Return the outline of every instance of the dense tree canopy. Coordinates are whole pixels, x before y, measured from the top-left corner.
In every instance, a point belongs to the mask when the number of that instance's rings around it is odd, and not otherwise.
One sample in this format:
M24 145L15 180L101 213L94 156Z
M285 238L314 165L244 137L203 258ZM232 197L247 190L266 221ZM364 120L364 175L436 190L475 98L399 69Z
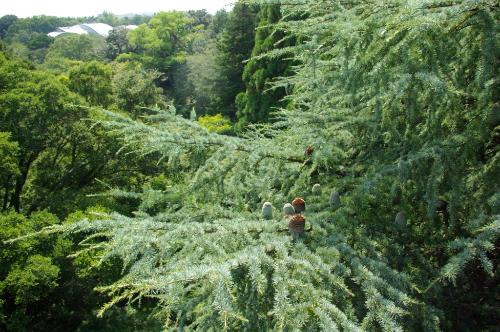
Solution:
M11 133L11 138L19 144L19 167L20 173L16 180L16 184L12 191L9 205L19 211L21 207L21 195L31 167L41 154L54 143L71 133L74 122L79 120L84 114L82 109L71 105L82 104L82 100L75 95L70 94L66 87L48 75L37 72L30 72L30 77L26 77L0 96L0 117L1 121L0 130Z
M152 108L165 107L166 102L161 89L155 85L160 75L157 71L144 69L140 64L129 63L125 64L117 64L115 67L115 73L113 77L113 88L115 93L117 106L121 109L130 113L136 117L145 111L141 108Z
M49 47L47 55L48 61L54 57L56 62L61 58L65 58L70 60L89 61L103 59L104 57L106 48L104 39L98 36L84 35L66 34L57 38L51 46Z
M130 31L128 35L130 45L134 48L135 53L129 53L131 59L136 59L148 69L154 69L165 72L173 66L184 61L183 49L185 45L185 38L188 33L188 26L191 21L184 13L178 12L160 12L153 17L148 23L140 25L137 29Z
M13 15L5 15L0 18L0 37L3 38L5 37L10 26L14 24L18 19L17 16Z
M112 101L112 72L111 68L96 61L92 61L71 69L69 73L69 89L84 97L90 105L97 105L105 107L109 106Z
M128 53L132 51L131 47L128 40L128 34L129 30L124 27L117 27L110 31L108 37L106 38L107 46L106 54L109 59L112 60L116 59L117 56L124 53Z
M19 151L19 147L18 143L11 140L10 137L11 136L9 132L0 132L0 160L2 160L2 163L0 167L0 180L3 186L3 191L2 211L7 209L9 198L8 196L10 191L14 184L14 180L16 179L19 174L19 167L17 162L18 158Z

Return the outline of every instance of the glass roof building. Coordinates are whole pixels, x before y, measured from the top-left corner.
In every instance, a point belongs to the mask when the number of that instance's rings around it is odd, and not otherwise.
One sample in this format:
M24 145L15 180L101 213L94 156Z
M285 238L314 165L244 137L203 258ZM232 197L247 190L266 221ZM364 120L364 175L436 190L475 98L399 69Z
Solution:
M80 24L68 27L59 27L54 31L47 34L51 37L56 37L62 34L68 33L81 34L86 34L99 35L105 37L107 37L109 33L113 28L113 27L107 24L101 23L88 23L84 24Z

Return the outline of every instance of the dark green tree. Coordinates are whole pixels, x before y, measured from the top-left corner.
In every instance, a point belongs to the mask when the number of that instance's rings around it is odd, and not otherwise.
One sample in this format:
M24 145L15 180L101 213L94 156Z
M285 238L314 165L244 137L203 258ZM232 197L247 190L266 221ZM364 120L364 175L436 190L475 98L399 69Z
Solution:
M94 106L108 105L114 108L129 105L136 112L142 112L141 107L164 107L161 91L153 82L155 74L138 70L117 71L115 77L122 85L116 94L112 93L113 84L110 78L110 69L105 65L97 63L82 64L72 73L71 78L59 77L35 70L24 63L7 59L0 53L0 132L7 132L10 138L5 140L5 160L11 160L15 154L16 175L7 176L1 184L2 192L2 209L16 209L28 214L34 211L47 208L63 217L76 208L84 209L97 203L113 205L127 212L131 208L114 200L86 196L103 190L107 187L99 179L109 185L119 185L134 190L141 187L149 175L161 172L153 155L138 159L134 156L117 154L121 147L115 136L99 126L90 126L90 118L100 118L92 109L86 107L89 101ZM70 91L67 86L84 95L88 102L82 97ZM13 151L14 145L18 145L17 152Z
M256 17L258 10L258 6L252 4L248 4L242 1L238 1L229 15L225 27L218 44L219 53L217 57L217 62L219 74L216 80L216 89L220 112L234 120L236 116L237 109L235 103L236 94L246 90L242 78L244 66L244 62L250 58L254 44L255 37Z
M285 96L286 92L284 87L273 87L271 83L274 79L288 75L288 70L291 64L289 60L284 60L285 56L270 58L259 58L272 50L295 45L292 36L285 36L284 32L275 28L275 24L281 20L280 5L265 5L261 7L257 17L258 24L255 37L255 44L252 53L252 58L245 66L243 74L243 78L246 88L246 92L242 92L237 96L238 118L237 128L241 131L248 123L265 122L269 120L269 114L276 108L285 106L282 100Z
M0 130L10 132L12 140L19 144L19 160L18 165L20 173L15 180L15 185L10 194L10 200L8 205L17 211L21 210L21 197L31 168L42 152L54 144L59 144L63 138L71 129L74 122L85 116L85 111L77 106L84 102L75 95L70 93L66 87L57 80L49 75L38 72L25 72L28 77L23 77L21 81L15 82L13 88L0 94Z
M0 18L0 38L4 38L5 37L10 26L15 23L18 19L17 16L13 15L5 15Z
M107 47L106 54L108 59L112 60L116 59L119 55L124 53L128 53L132 51L132 49L128 41L127 33L128 35L129 30L124 27L117 27L110 31L108 36L106 39Z
M45 237L38 239L31 239L11 245L0 247L0 257L2 262L0 270L0 297L3 301L3 305L0 305L0 328L10 331L19 330L25 330L34 325L34 321L40 317L32 310L38 305L43 305L51 296L58 285L60 274L60 270L49 256L51 255L51 247L56 241L52 238ZM55 216L46 212L35 214L29 219L22 215L13 212L5 214L0 214L0 241L5 241L11 238L39 230L44 227L56 224L60 221Z
M89 331L112 331L118 328L122 331L135 331L138 327L150 330L160 330L158 321L147 317L142 311L129 308L117 308L100 319L96 318L93 311L106 302L104 298L94 291L95 287L118 278L120 271L118 261L98 267L100 251L90 251L77 257L69 258L68 255L74 253L77 243L82 238L78 236L61 236L55 237L27 238L19 242L0 246L0 258L2 262L0 269L0 330L5 331L72 331L76 330ZM103 213L104 209L96 207L87 210L74 212L64 220L60 220L54 215L45 211L33 213L29 218L13 212L0 214L0 242L35 231L47 226L61 224L70 224L82 218L94 219L96 213Z
M203 29L207 29L212 19L212 15L208 13L208 11L204 9L201 10L188 10L187 12L187 16L192 19L191 20L191 29L200 27L200 25Z
M0 132L0 160L2 160L2 164L0 166L0 184L3 188L1 206L1 211L6 210L9 199L9 195L10 191L14 184L14 181L19 174L18 162L19 147L17 143L10 140L10 133L6 132Z
M212 38L217 38L221 35L224 30L228 20L229 15L227 11L224 9L218 11L213 15L211 19L207 30L210 32Z

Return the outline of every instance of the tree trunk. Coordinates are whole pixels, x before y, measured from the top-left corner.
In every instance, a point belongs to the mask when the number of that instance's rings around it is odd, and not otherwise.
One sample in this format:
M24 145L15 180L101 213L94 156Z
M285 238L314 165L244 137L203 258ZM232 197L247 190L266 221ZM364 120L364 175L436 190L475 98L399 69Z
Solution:
M16 212L20 212L21 208L21 201L20 197L24 188L28 175L30 167L35 160L38 156L38 153L31 153L27 159L23 158L21 159L20 166L21 174L17 177L15 187L11 197L10 206L14 208Z
M4 187L4 191L2 207L2 211L4 211L7 209L8 205L9 196L10 186L9 184L11 180L12 175L6 179Z

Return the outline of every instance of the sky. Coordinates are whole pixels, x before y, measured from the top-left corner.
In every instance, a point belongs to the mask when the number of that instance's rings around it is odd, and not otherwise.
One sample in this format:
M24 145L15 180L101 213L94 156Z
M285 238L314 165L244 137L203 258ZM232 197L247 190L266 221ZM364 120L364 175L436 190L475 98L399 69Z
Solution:
M11 14L21 17L27 17L37 15L62 16L95 16L105 11L111 12L118 15L122 14L137 13L151 13L160 11L175 10L205 9L212 13L223 8L229 10L234 0L0 0L0 17L4 15Z

